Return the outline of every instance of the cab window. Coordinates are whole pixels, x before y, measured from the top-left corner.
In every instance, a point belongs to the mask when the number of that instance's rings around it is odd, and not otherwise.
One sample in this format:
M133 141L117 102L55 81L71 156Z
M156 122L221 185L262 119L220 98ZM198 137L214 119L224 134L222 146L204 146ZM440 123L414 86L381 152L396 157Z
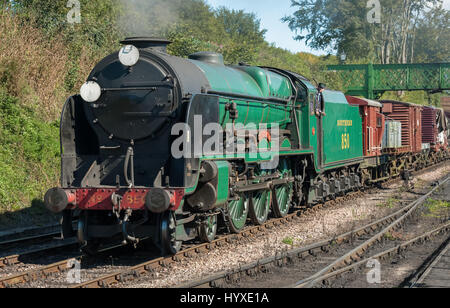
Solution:
M311 115L314 115L315 113L316 103L316 99L315 94L311 93L310 96L309 100L310 106L310 111Z

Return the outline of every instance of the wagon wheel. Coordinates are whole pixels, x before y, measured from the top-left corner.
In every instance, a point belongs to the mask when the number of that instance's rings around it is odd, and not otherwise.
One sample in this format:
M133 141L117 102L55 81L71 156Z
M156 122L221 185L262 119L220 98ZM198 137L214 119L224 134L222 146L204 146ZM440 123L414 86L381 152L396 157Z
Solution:
M272 200L272 191L268 190L264 190L262 191L258 191L253 194L249 210L249 214L253 224L260 225L264 224L267 220L270 209L270 207Z
M240 195L240 200L234 200L228 203L228 226L232 233L239 233L245 226L249 211L249 200L247 195L243 194L244 195Z
M215 239L217 232L217 215L212 215L214 216L210 216L203 221L200 226L199 229L199 237L202 242L210 243L211 242Z

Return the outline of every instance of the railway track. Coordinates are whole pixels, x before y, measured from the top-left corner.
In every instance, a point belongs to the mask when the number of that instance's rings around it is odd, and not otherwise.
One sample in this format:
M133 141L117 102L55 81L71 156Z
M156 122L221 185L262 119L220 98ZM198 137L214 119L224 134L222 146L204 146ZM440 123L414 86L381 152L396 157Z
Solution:
M365 268L369 261L375 259L384 260L402 252L414 245L430 239L431 237L450 232L450 222L444 225L399 245L379 253L371 257L360 260L350 265L312 279L299 286L285 286L288 287L298 287L296 288L313 287L319 284L328 285L332 279L338 278L347 273L356 271L356 270ZM238 270L219 273L210 277L197 281L177 286L177 288L215 287L217 282L223 281L227 282L234 281L242 275L254 275L258 271L264 271L267 265L275 263L279 265L287 261L287 259L296 257L300 258L304 258L309 254L314 253L307 247L298 252L288 252L282 256L269 258L243 266ZM436 263L431 264L421 276L422 280L418 280L415 285L410 287L420 287L427 278L430 272L438 267L441 259L444 255L448 257L449 245L447 244L446 249L435 259ZM318 249L317 245L310 248ZM322 245L321 249L325 248Z
M355 237L359 237L370 234L382 227L385 228L354 249L313 275L296 283L297 284L284 287L312 287L320 282L326 281L358 267L367 264L368 259L361 261L363 254L371 246L381 241L384 235L398 226L408 217L442 185L449 181L450 178L447 178L431 191L400 210L377 221L347 233L304 247L291 250L241 266L233 270L218 273L205 278L176 286L178 288L214 287L238 280L242 275L247 276L253 276L260 272L266 272L267 266L275 264L279 266L288 263L294 259L300 259L302 260L320 253L329 251L333 247L350 241ZM405 249L411 245L436 234L450 230L450 223L447 224L391 249L371 258L382 258Z
M450 236L432 255L430 260L423 265L415 274L407 283L406 286L410 288L446 288L450 287Z
M18 274L0 279L0 288L8 288L12 287L16 285L47 278L51 275L67 271L70 267L71 262L74 260L80 261L78 260L83 256L79 255L80 256L64 260L46 266L40 267L37 269Z
M186 258L190 258L208 251L251 237L280 225L287 224L299 218L300 215L307 214L314 212L322 208L339 204L356 198L364 195L364 192L354 192L344 196L318 205L312 208L302 208L297 210L284 218L278 219L273 219L261 226L256 226L247 228L238 234L233 234L220 237L211 243L206 243L189 247L175 255L170 257L165 257L155 258L146 262L118 271L72 286L74 288L89 288L108 287L115 284L133 280L143 275L151 274L160 268L169 266ZM31 281L44 280L51 275L67 271L74 258L69 258L52 264L4 278L0 278L0 287L10 287ZM308 253L314 251L326 249L331 244L336 242L345 241L348 237L365 232L376 226L365 226L368 228L358 230L334 239L316 247L309 247ZM394 220L396 216L393 213L394 217L386 218L385 222L379 221L378 223L383 225ZM431 169L440 167L436 165L423 170L418 171L418 175ZM75 258L79 261L84 257L80 255ZM396 214L398 215L406 209L403 209ZM372 188L368 190L373 190L377 188Z
M23 264L28 261L37 256L51 253L59 250L76 248L78 245L75 238L66 239L62 239L59 230L56 229L61 227L58 225L45 226L47 227L28 229L20 237L16 236L21 233L12 234L12 238L0 242L0 251L3 251L0 255L0 269L12 266ZM30 232L34 232L34 235L29 235ZM51 231L53 229L56 231Z
M6 251L14 248L21 247L26 245L31 246L31 245L40 244L56 240L62 240L61 235L60 225L49 225L43 227L26 229L22 231L17 232L0 236L0 251ZM74 221L73 226L76 231L77 221Z
M9 276L0 278L0 289L13 287L21 284L28 283L40 280L45 280L53 275L65 273L73 267L74 261L81 264L84 260L89 261L89 259L94 258L80 253L72 253L70 257L64 258L62 260L30 270L29 270ZM118 245L112 245L104 248L99 251L99 256L101 256L112 251L125 247L122 243ZM76 241L65 246L56 247L51 249L67 249L69 246L74 247L78 247L78 243ZM27 252L27 255L34 254L32 255L38 254L49 253L48 249ZM16 260L16 256L11 256L6 258L13 266ZM19 256L18 264L22 262Z
M27 236L15 239L7 240L0 242L0 249L3 250L9 249L14 246L22 245L23 243L27 243L32 244L36 242L38 242L52 240L58 237L58 235L60 239L60 233L61 232L57 231L56 232L52 232L41 234L29 236Z
M319 284L325 285L329 284L330 280L337 278L346 273L360 269L366 267L366 266L370 260L383 260L385 259L401 253L413 245L428 240L432 237L444 233L448 233L450 230L450 222L435 229L399 245L367 258L361 259L356 256L359 260L352 264L315 277L310 280L303 281L293 287L298 288L313 287Z
M33 235L59 231L60 229L60 225L58 224L49 224L49 225L38 227L33 227L21 228L10 230L1 231L0 234L0 243L10 241L15 239Z
M398 227L420 206L436 191L444 184L450 180L450 177L448 177L428 193L410 204L407 208L407 212L402 215L387 227L346 254L310 277L298 282L294 285L295 288L312 287L317 283L324 280L330 272L336 272L343 267L361 259L368 248L381 241L385 235L390 233ZM369 259L377 259L375 256ZM446 227L450 226L448 223Z
M78 241L74 238L56 244L49 247L35 249L16 254L0 257L0 269L10 266L14 266L18 265L23 264L34 257L41 255L48 254L59 250L77 248L78 246Z

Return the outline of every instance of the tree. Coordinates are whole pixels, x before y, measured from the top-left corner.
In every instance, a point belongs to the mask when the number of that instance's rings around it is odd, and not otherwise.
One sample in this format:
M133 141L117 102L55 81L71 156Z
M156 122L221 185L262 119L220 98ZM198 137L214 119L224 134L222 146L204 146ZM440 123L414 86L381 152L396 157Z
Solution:
M68 44L75 46L88 46L91 48L101 48L116 47L119 39L121 32L117 26L117 22L121 7L119 0L98 0L94 1L86 0L80 0L81 23L70 23L67 16L71 9L68 5L68 0L15 0L14 3L17 14L41 30L49 36L53 36L61 34L65 36Z
M330 0L292 0L292 5L299 8L292 16L288 16L282 19L289 25L291 30L298 33L295 38L299 40L305 40L308 45L316 49L328 49L339 54L345 53L350 61L364 60L379 63L406 63L411 62L414 56L414 50L417 28L420 20L424 18L424 12L430 9L438 8L442 11L442 0L381 0L381 24L371 23L367 20L368 9L366 8L367 2L358 0L344 0L340 1ZM435 24L442 29L442 25ZM307 31L306 35L300 34Z
M224 7L218 9L215 13L215 15L218 20L224 27L224 31L229 35L230 39L248 44L255 46L261 45L265 41L264 37L267 31L266 29L261 29L260 20L258 20L255 14L251 13L246 13L242 10L230 10Z
M441 7L437 7L424 14L426 15L418 22L414 40L413 58L415 62L450 62L450 37L450 29L449 24L450 16L450 12L442 9Z
M169 46L169 50L172 54L185 57L194 52L204 50L219 52L223 54L225 62L229 64L236 64L239 62L254 63L259 50L265 41L264 37L266 30L260 28L260 22L254 14L246 13L241 10L230 10L226 8L220 8L214 11L206 4L202 1L194 0L183 0L174 12L178 12L178 22L169 28L167 36L174 43Z
M224 31L227 37L225 43L226 48L223 48L223 53L225 58L230 63L236 63L240 62L253 63L261 47L265 41L264 37L267 30L261 29L260 20L259 21L254 13L246 13L242 10L232 10L222 7L215 12L215 15L219 23L223 25Z

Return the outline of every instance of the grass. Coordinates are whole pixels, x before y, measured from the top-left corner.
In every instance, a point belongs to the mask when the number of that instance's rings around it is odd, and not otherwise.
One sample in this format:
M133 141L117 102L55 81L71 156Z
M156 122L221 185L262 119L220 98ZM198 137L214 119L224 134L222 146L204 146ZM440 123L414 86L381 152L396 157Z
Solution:
M0 214L9 211L16 211L30 206L33 200L41 199L47 188L57 185L59 169L59 122L47 122L37 116L37 112L32 108L20 105L19 99L10 95L0 84L0 145L0 200Z
M384 235L385 238L391 241L395 241L396 239L393 235L392 233L388 232Z
M378 204L377 206L380 207L387 208L391 209L397 206L400 202L398 196L392 196L394 197L389 197L386 201L386 202Z
M439 218L443 217L448 216L450 209L450 202L447 201L430 199L425 203L426 212L424 215L428 217Z
M392 231L387 233L383 236L387 239L391 241L401 240L405 240L405 236L400 232Z
M302 239L298 238L287 237L282 240L282 243L291 247L292 250L295 247L302 247L300 246L304 244L304 241Z
M283 239L282 243L293 247L294 245L294 239L290 237L287 237Z
M283 239L282 243L288 245L293 246L294 244L294 239L290 237L287 237Z

